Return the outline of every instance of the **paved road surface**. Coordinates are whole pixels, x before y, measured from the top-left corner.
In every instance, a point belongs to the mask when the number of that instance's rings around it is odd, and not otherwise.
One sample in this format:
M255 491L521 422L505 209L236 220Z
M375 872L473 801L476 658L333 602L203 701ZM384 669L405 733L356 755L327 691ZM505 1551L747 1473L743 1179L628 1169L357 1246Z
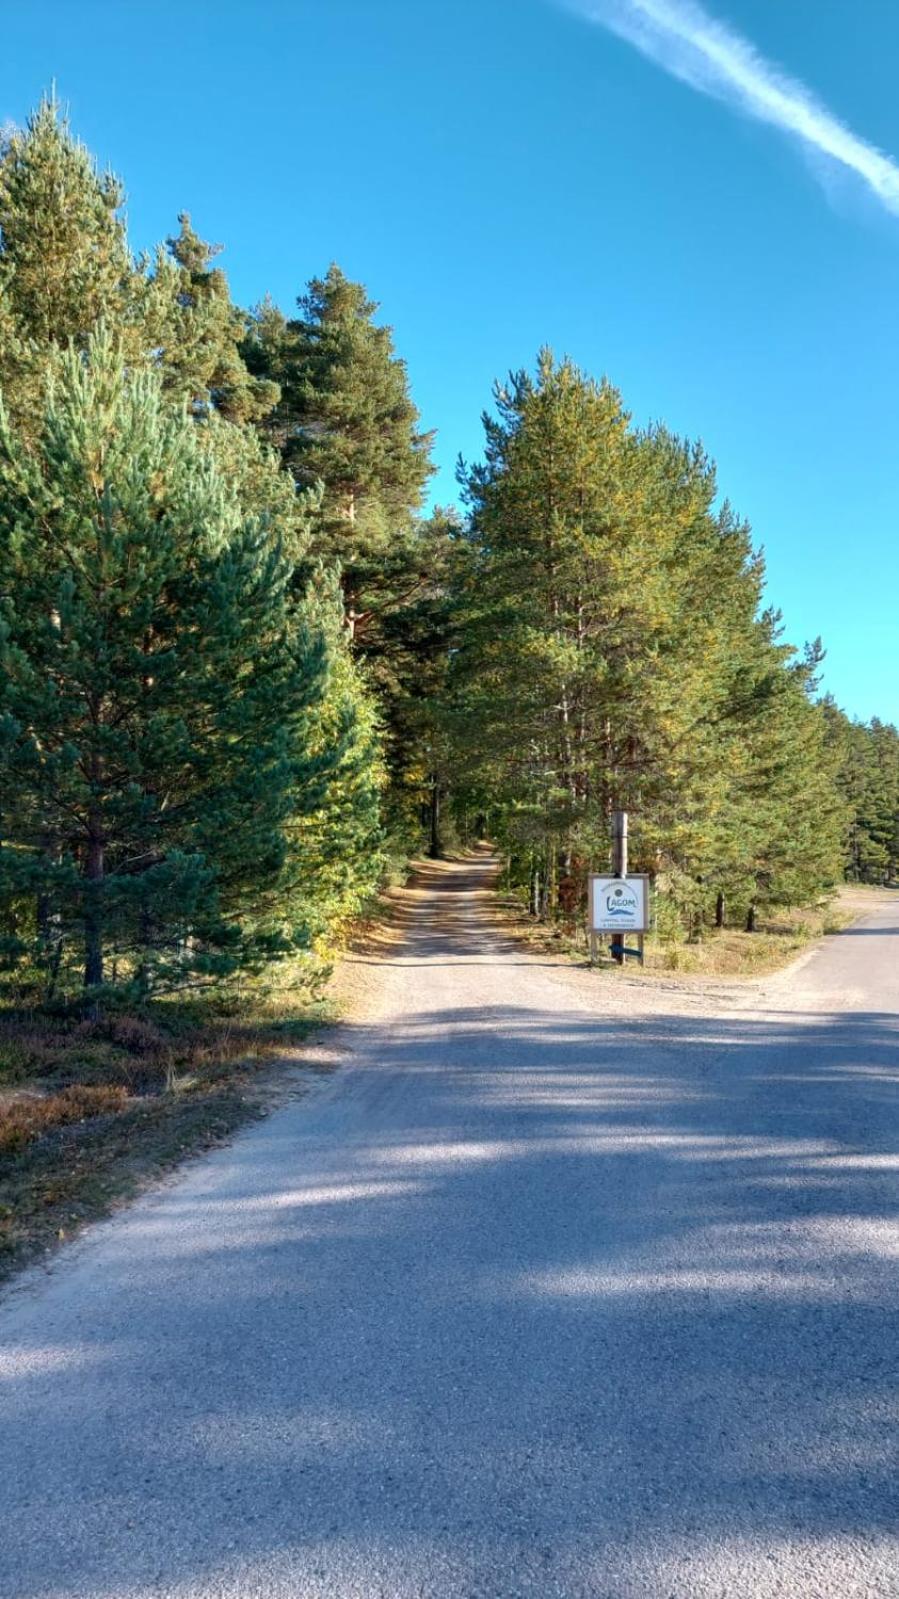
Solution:
M5 1599L256 1599L582 1599L857 1599L899 1595L899 1498L897 1494L899 911L882 910L762 989L688 991L569 970L506 948L490 934L478 903L488 867L439 869L410 903L409 941L371 975L380 1002L348 1033L350 1066L62 1254L54 1267L21 1283L0 1314L0 1589Z

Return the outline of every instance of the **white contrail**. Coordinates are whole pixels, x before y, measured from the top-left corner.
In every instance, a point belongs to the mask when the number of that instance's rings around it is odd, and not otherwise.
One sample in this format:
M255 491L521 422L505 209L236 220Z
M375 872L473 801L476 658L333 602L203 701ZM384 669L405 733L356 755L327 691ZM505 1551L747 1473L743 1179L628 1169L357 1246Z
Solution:
M888 210L899 216L899 165L848 129L799 81L787 75L762 56L751 42L714 18L696 0L562 0L569 8L623 37L673 75L702 92L725 101L799 139L809 151L818 152L857 174Z

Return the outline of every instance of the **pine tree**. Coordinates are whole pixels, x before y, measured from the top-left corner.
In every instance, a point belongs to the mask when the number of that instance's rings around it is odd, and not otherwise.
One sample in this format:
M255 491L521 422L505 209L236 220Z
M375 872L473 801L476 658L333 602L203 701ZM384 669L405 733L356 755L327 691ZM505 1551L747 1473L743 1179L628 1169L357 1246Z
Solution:
M822 703L829 747L836 766L838 787L847 809L845 860L847 873L854 880L880 882L894 880L899 870L899 730L874 718L869 724L849 720L830 698Z
M451 755L445 727L444 700L454 632L455 600L453 570L463 531L455 508L438 509L422 524L409 565L405 602L385 611L365 639L364 670L377 696L384 754L390 778L384 797L385 820L395 853L425 844L432 855L442 853L441 813L449 794Z
M372 321L378 306L333 264L323 279L313 279L298 303L302 316L286 322L269 302L261 307L244 351L250 370L277 383L282 398L266 424L301 489L323 484L323 495L315 529L314 553L328 564L340 566L348 631L355 642L362 642L383 614L404 604L419 589L422 554L415 518L429 472L430 435L420 433L418 413L410 398L405 364L394 354L391 330Z
M239 353L248 319L232 305L224 272L211 265L219 247L204 244L182 214L179 233L156 253L154 267L130 254L122 211L123 187L113 175L100 173L88 151L74 138L57 102L45 99L23 130L15 130L0 155L0 381L9 415L38 429L43 412L44 382L54 350L83 348L100 323L113 334L130 366L161 369L167 391L190 402L194 415L203 419L212 409L237 422L258 422L278 400L277 386L250 375Z
M734 709L728 753L729 786L724 843L714 859L713 877L735 915L747 915L752 925L755 907L803 906L834 885L841 875L846 812L836 783L836 762L829 746L824 716L813 698L822 651L818 640L801 656L779 642L780 617L769 610L756 622L753 655L738 675L739 699Z
M899 867L899 734L894 726L875 718L870 722L868 730L874 774L873 790L868 805L868 815L863 822L879 856L876 870L881 881L894 881Z
M247 318L233 305L224 273L212 264L222 247L205 243L192 228L188 213L180 214L178 234L166 240L172 268L158 258L156 278L163 315L161 361L168 390L188 399L195 415L204 416L212 409L235 423L258 422L274 409L279 393L276 383L251 376L239 352L247 331Z
M260 889L285 870L289 823L321 806L329 761L308 748L325 681L325 645L291 595L293 566L282 554L272 503L247 506L216 462L216 444L164 398L158 374L128 373L110 335L89 339L86 359L71 351L60 358L36 452L4 413L0 435L0 761L4 802L0 874L4 903L15 912L27 891L40 907L37 939L52 927L57 972L60 946L81 945L84 984L94 991L114 973L142 987L224 972L284 950L290 942L281 926L260 920L255 908ZM235 431L217 422L226 455Z
M519 373L497 394L499 418L487 418L487 459L465 477L472 510L469 641L459 651L456 677L468 683L464 707L492 767L502 763L510 793L520 796L546 839L565 839L561 853L593 852L613 807L630 808L644 816L644 849L654 849L647 820L680 780L694 747L685 736L707 711L696 666L708 654L711 605L696 611L696 558L686 534L706 515L715 488L700 453L686 451L665 436L650 441L633 434L615 390L586 379L569 362L557 363L544 351L535 380Z
M381 799L386 780L379 720L374 698L352 653L343 623L340 591L334 574L318 569L306 597L310 617L326 642L329 667L327 689L310 722L308 744L309 757L321 761L328 775L315 810L299 807L289 826L288 855L283 885L277 890L290 925L302 924L313 951L327 947L377 890L385 865Z
M56 100L44 99L23 130L13 130L0 157L0 382L11 417L37 428L43 409L43 387L48 351L83 347L100 320L119 327L130 354L134 353L130 335L142 292L141 276L130 256L120 210L124 196L120 183L110 174L100 174L86 148L74 139Z

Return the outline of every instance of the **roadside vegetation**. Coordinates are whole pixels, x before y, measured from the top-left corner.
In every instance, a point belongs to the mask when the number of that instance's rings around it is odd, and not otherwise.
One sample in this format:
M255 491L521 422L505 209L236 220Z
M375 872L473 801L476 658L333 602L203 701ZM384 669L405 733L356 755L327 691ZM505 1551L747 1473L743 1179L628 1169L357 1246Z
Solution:
M656 924L646 938L643 967L631 958L626 963L626 973L651 976L678 974L687 979L741 979L765 975L783 968L824 936L841 931L867 909L874 909L886 891L862 887L849 895L842 888L816 905L778 911L758 923L752 933L738 927L709 928L689 941L676 930L667 933ZM517 941L536 951L583 964L591 962L590 944L582 919L560 916L542 921L531 913L525 892L499 888L496 907L501 926ZM597 970L616 974L622 969L613 961L608 939L598 942L595 963Z
M58 104L47 102L0 143L0 1252L0 1265L71 1229L156 1169L227 1132L268 1098L274 1057L323 1015L322 982L353 925L409 857L491 837L506 861L506 884L542 937L565 942L583 922L588 871L607 867L611 810L631 812L631 867L652 875L657 931L650 961L668 968L762 967L784 940L811 936L813 908L844 878L887 883L899 861L899 733L886 723L854 723L817 691L822 644L793 647L764 595L764 566L749 527L722 498L714 467L699 444L634 424L617 390L547 351L496 388L482 461L459 467L464 511L425 508L432 438L421 426L404 365L369 293L334 265L300 283L293 315L264 299L251 311L235 306L216 255L185 214L157 250L138 258L127 241L120 186L75 139Z

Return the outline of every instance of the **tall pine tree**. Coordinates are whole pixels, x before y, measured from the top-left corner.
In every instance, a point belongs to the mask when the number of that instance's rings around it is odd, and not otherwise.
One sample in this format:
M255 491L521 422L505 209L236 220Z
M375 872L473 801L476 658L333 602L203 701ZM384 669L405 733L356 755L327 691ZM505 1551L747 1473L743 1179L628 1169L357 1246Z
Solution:
M291 596L293 564L284 555L268 507L245 503L216 462L216 444L164 398L158 374L129 374L112 338L89 339L86 358L72 350L60 357L36 451L5 414L0 425L0 763L3 799L0 883L7 905L18 909L22 942L52 934L53 951L40 950L54 971L80 957L84 984L95 990L115 971L142 987L225 971L289 947L283 926L257 916L259 892L285 869L290 824L321 806L328 770L327 753L310 751L310 735L325 687L325 643ZM41 910L33 927L20 914L26 892ZM217 422L226 452L234 431Z
M252 371L277 383L282 398L266 424L300 487L324 486L315 528L314 553L328 564L339 564L347 624L352 640L363 644L383 615L405 604L420 589L423 552L416 518L429 472L430 435L420 432L417 411L410 397L405 365L394 353L391 329L374 323L375 305L362 286L348 280L334 264L323 279L313 279L299 301L300 317L287 321L269 304L261 308L244 354Z
M89 152L72 136L56 100L45 98L23 129L13 131L0 158L0 381L9 415L35 429L42 418L48 353L60 349L83 349L89 336L101 320L117 328L131 359L141 338L135 331L144 290L143 278L130 255L120 210L124 196L120 183L110 174L100 174Z

